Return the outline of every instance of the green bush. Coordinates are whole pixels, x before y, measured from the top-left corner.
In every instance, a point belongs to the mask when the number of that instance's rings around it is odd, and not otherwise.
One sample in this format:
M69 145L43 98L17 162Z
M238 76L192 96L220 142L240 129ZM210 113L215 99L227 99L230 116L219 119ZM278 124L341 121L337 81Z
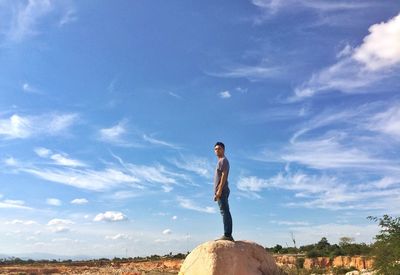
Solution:
M380 228L381 226L380 234L375 236L376 241L373 245L372 249L372 253L375 258L374 263L374 267L378 272L378 274L391 275L396 274L400 274L400 217L393 218L385 214L382 218L372 217L368 217L369 219L379 223Z

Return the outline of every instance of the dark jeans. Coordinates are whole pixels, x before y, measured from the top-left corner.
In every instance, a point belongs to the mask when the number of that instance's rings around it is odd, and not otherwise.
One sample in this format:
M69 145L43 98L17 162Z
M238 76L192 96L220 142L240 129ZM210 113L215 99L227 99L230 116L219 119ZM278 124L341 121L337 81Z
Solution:
M232 219L229 207L228 199L230 192L229 188L223 190L222 194L219 200L218 199L218 203L223 220L224 230L224 235L228 237L232 236Z

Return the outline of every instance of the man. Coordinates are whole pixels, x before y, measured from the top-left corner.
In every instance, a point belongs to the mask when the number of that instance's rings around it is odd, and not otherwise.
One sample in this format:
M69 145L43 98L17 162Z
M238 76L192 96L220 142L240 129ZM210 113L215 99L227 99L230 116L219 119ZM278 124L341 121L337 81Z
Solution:
M230 191L228 184L229 166L229 162L225 155L225 145L221 142L217 142L214 147L215 153L218 159L218 161L215 172L214 183L214 190L215 194L214 201L217 201L219 206L221 215L222 215L224 228L224 235L218 240L225 240L234 241L232 234L232 219L229 207L228 199Z

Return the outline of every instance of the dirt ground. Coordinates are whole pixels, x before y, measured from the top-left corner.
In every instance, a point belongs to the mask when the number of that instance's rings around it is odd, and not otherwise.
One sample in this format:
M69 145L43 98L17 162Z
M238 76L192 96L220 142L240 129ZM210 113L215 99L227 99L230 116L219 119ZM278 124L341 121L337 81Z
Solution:
M114 275L167 275L178 274L182 261L182 260L162 260L158 261L138 262L109 263L111 262L103 263L90 263L74 262L65 264L65 263L28 264L18 265L4 265L0 266L0 274L25 275L53 274L57 275L66 274L98 274L103 275L107 274Z

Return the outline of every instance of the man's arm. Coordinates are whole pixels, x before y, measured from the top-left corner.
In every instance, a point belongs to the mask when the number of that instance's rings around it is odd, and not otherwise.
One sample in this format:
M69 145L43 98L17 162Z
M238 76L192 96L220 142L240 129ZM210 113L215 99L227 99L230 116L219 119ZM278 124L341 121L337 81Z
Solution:
M217 192L216 192L214 200L216 201L219 200L222 194L222 191L227 179L227 173L223 172L222 173L220 183L219 183Z

